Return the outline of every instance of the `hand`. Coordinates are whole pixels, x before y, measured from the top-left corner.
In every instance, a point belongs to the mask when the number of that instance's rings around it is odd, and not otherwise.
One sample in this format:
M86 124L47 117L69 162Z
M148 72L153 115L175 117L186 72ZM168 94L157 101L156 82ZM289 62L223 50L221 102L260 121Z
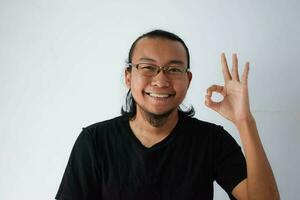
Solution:
M237 55L233 53L232 60L232 71L230 74L228 67L225 55L226 54L222 53L221 58L222 69L225 82L224 86L217 85L213 85L207 89L207 93L205 97L205 105L214 110L220 114L224 117L233 122L235 125L246 120L252 119L252 115L251 115L249 102L248 91L248 84L249 62L246 63L243 73L240 81L238 70L238 62ZM222 101L216 102L211 99L213 91L219 93L224 97Z

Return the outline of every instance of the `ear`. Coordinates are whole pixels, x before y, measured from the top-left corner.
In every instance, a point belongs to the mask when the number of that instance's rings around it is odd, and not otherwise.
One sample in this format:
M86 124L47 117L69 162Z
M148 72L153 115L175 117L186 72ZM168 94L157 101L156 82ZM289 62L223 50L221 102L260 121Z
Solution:
M192 74L189 70L187 73L188 79L188 87L186 88L189 88L192 78Z
M127 68L125 70L125 82L128 89L132 88L131 87L131 70Z

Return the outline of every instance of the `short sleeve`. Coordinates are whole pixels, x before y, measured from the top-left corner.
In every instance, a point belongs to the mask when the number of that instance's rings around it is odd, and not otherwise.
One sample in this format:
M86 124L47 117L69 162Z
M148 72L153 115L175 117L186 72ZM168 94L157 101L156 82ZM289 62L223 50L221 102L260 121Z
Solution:
M248 177L247 176L246 161L241 149L241 148L230 134L221 127L219 127L217 133L215 147L215 162L214 173L215 179L220 186L225 190L231 199L234 199L231 193L235 186L239 184L243 180Z
M99 178L100 174L96 157L95 145L90 132L83 128L74 145L66 168L58 191L55 198L58 200L90 200L99 199L99 191L100 187Z

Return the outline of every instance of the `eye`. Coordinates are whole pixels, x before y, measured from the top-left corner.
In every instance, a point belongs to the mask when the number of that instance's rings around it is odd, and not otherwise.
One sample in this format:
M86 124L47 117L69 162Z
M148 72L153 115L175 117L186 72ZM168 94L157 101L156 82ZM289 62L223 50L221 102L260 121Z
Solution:
M185 70L185 68L181 67L173 66L169 66L168 68L168 72L173 73L177 73L175 74L179 73L183 73Z
M140 64L139 65L139 69L145 71L153 72L157 70L157 67L154 65L142 63Z

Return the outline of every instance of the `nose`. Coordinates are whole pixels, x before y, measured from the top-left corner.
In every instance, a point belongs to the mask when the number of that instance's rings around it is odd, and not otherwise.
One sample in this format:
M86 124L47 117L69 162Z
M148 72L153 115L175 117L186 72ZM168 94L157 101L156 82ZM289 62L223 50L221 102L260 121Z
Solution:
M158 74L152 78L152 82L151 83L152 86L163 87L169 87L170 85L169 79L165 72L163 71L165 70L160 70Z

